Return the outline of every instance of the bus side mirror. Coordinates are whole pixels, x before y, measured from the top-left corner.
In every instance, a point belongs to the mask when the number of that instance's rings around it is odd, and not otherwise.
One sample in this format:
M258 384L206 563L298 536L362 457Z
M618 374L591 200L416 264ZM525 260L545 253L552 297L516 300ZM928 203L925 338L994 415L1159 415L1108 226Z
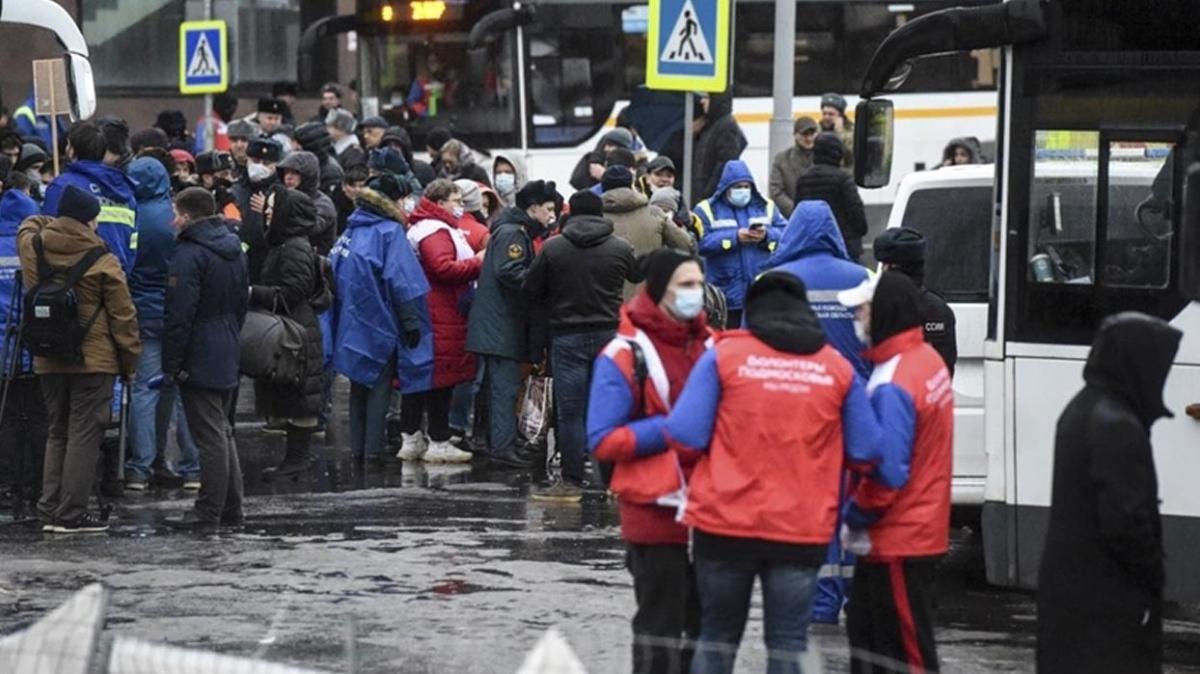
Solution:
M1179 289L1182 296L1193 301L1200 301L1200 162L1194 162L1186 169L1183 185L1181 216L1181 225L1178 236L1180 269L1179 278Z
M71 104L71 112L73 119L78 120L88 119L95 113L96 105L95 83L92 68L87 58L72 52L67 52L64 56L68 81L68 91Z
M880 188L889 184L893 157L894 127L894 108L891 100L881 99L867 99L859 102L856 109L854 136L854 161L855 181L859 186L867 188Z

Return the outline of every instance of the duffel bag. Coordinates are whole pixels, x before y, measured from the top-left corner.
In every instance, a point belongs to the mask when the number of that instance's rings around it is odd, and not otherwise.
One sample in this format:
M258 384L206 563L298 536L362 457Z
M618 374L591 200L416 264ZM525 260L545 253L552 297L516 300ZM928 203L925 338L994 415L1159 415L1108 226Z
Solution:
M248 311L239 336L240 352L239 368L243 375L273 384L296 385L303 379L306 371L304 328L297 322L285 316L265 311Z

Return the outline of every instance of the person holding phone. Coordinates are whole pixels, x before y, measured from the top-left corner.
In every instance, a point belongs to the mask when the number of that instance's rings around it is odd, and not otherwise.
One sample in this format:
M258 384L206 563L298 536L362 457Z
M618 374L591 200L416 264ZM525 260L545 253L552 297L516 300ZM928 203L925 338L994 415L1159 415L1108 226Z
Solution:
M699 252L706 262L706 281L724 292L728 305L727 326L739 327L746 290L756 277L764 270L786 226L786 222L773 201L763 196L756 187L748 166L742 160L732 160L725 164L717 189L711 196L697 205L695 212L700 222Z

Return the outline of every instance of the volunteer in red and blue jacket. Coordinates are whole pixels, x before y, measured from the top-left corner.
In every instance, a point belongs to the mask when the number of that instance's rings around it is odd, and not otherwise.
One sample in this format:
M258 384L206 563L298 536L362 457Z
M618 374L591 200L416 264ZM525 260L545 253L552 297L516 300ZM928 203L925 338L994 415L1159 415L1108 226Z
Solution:
M41 476L47 433L47 418L38 378L34 373L30 354L23 347L12 368L14 354L9 349L20 348L15 330L20 321L21 305L11 306L16 275L20 268L16 239L18 228L25 219L39 213L38 206L28 192L33 187L25 174L9 174L5 184L8 188L0 198L0 332L5 336L4 347L0 352L0 371L10 377L7 403L0 421L0 484L10 489L15 501L18 497L22 504L28 504L30 513L41 492Z
M349 408L350 442L355 461L382 460L386 449L386 420L394 377L399 376L402 389L414 381L427 382L433 372L432 336L423 304L430 286L406 236L398 201L408 194L393 176L377 176L356 194L356 209L347 220L347 228L330 252L335 279L335 302L331 313L334 332L333 367L351 381Z
M875 368L868 383L871 402L883 430L880 442L882 462L857 483L845 512L841 536L843 545L858 556L853 599L847 607L847 629L851 651L851 669L856 672L907 672L914 674L939 671L934 637L935 569L948 547L952 467L953 393L950 375L940 355L924 339L919 288L907 277L898 271L885 271L878 279L838 295L844 305L856 308L856 323Z
M810 304L819 318L829 343L843 355L864 379L870 375L871 367L862 353L863 347L855 333L853 314L837 301L836 292L857 286L868 278L868 270L850 260L843 238L829 205L825 201L807 200L796 205L779 245L770 261L772 269L789 272L799 278L806 284ZM854 565L854 558L842 550L835 536L828 550L826 563L821 572L812 618L814 622L836 625L851 588Z
M637 609L632 621L634 637L633 673L687 673L692 657L692 643L699 634L700 612L693 568L688 555L688 529L676 520L678 505L698 457L697 453L668 449L662 427L673 404L677 401L694 365L712 342L703 309L704 277L699 259L681 251L663 247L638 260L645 275L645 285L622 309L618 335L596 359L587 412L588 444L596 460L613 464L609 488L616 494L620 510L622 536L627 543L626 564L633 578Z
M749 167L741 159L726 162L715 192L697 205L694 211L700 222L699 254L705 259L707 281L725 293L728 307L728 325L735 326L741 325L742 308L747 289L756 277L767 268L769 260L784 232L786 222L772 201L762 196L755 185Z
M101 209L96 232L119 262L123 270L128 274L134 262L136 213L137 203L134 183L117 165L128 152L128 128L114 120L103 127L95 121L78 121L67 134L68 154L72 160L63 171L46 189L42 210L43 214L54 216L58 214L59 201L67 186L75 186L89 193L100 201Z
M837 524L843 468L848 464L877 465L880 431L862 380L848 361L827 343L821 324L808 302L805 284L792 274L770 272L757 279L746 296L745 330L727 331L698 362L667 421L668 438L703 454L691 479L684 522L692 528L696 570L702 610L702 627L692 673L731 673L747 618L754 579L759 576L763 587L766 643L771 659L767 672L800 672L818 573Z

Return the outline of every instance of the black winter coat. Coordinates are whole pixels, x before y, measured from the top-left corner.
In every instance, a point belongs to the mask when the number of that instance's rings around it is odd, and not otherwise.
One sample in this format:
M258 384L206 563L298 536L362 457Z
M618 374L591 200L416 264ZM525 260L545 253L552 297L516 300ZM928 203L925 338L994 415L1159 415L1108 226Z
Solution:
M1105 319L1096 337L1084 372L1085 386L1060 416L1056 436L1050 521L1038 579L1038 671L1047 674L1079 672L1123 674L1157 673L1162 671L1162 606L1165 578L1156 475L1150 440L1150 427L1157 418L1168 415L1161 394L1182 334L1161 320L1130 312Z
M694 170L692 180L692 198L698 200L706 198L716 191L724 165L727 161L739 158L747 143L742 131L732 115L732 99L728 93L710 96L709 108L705 116L707 122L695 141L693 162Z
M956 331L956 317L953 311L942 297L934 291L921 287L920 307L921 315L924 322L924 340L940 354L952 377L954 375L957 356Z
M633 246L625 240L613 235L613 223L605 218L591 215L574 215L566 219L562 234L547 241L541 252L534 261L524 281L524 288L532 304L546 307L550 329L556 333L616 329L619 323L619 310L623 300L624 281L640 282L640 275L637 271Z
M466 348L472 353L496 356L523 361L537 357L530 351L538 351L536 344L531 350L529 309L522 286L534 259L534 252L530 232L540 235L542 227L519 208L507 208L501 213L493 227L478 281L477 291L470 310Z
M807 200L819 200L827 202L833 212L844 240L849 241L860 240L867 234L868 229L863 202L851 174L841 168L843 149L840 139L834 133L823 133L818 136L813 152L813 166L798 179L795 192L795 203Z
M280 178L276 174L261 183L251 183L245 175L231 188L242 218L237 232L246 248L250 284L259 282L261 272L269 247L266 240L266 228L263 215L252 210L251 199L254 194L269 195L276 185L280 184Z
M239 335L247 310L247 266L239 238L223 218L216 216L193 222L179 233L167 288L162 360L164 374L188 386L213 390L233 390L239 386Z
M323 345L321 328L310 302L317 290L316 254L308 237L316 223L316 212L312 200L300 191L279 189L276 196L275 219L269 230L268 241L270 247L263 265L260 281L251 287L250 308L289 316L304 328L306 364L305 377L300 386L273 386L265 382L256 382L255 393L259 412L271 418L296 419L314 416L320 412L322 401Z

